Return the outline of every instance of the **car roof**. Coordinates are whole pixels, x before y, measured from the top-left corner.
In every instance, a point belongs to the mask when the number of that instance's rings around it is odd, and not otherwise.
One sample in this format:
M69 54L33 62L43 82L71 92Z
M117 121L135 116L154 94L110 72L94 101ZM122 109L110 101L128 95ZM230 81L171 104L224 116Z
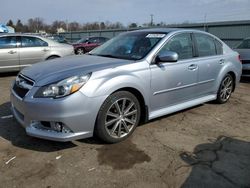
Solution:
M1 35L0 33L0 37L5 36L31 36L35 37L44 38L44 37L38 34L29 34L15 33L2 33Z
M146 33L151 33L149 32L156 33L167 34L169 33L181 31L186 32L195 32L204 33L208 34L209 33L199 30L192 29L178 28L151 28L149 29L142 29L131 31L129 32L141 33L139 32Z

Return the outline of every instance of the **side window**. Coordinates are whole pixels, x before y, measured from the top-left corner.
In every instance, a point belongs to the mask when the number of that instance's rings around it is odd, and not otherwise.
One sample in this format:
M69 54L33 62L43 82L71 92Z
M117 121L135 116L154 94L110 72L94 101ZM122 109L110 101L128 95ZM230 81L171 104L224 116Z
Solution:
M34 37L29 37L23 36L25 37L21 37L22 48L23 47L37 47L48 46L48 43L38 38Z
M89 43L98 43L99 42L98 38L94 37L89 39Z
M180 34L173 37L167 43L161 50L160 53L164 51L172 51L177 53L179 57L178 59L180 60L184 59L188 59L193 58L193 48L191 36L191 35L187 33L185 34Z
M213 38L209 36L204 34L197 33L195 34L194 34L196 41L197 45L197 49L199 57L211 56L216 55L216 50L214 40Z
M15 48L17 45L16 37L14 36L9 36L5 37L0 37L0 49L9 48Z
M219 43L219 41L215 39L215 42L217 55L219 55L223 54L223 47L221 43L220 41Z

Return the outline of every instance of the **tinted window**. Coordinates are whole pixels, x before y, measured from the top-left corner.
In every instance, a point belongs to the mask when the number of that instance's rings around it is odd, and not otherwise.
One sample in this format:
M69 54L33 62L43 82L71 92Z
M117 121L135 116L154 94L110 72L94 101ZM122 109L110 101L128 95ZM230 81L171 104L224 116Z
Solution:
M191 35L189 34L180 34L176 36L175 36L168 41L166 45L161 49L160 53L167 50L168 51L172 51L177 53L179 57L178 59L188 59L193 57L193 51Z
M218 55L224 54L223 53L223 48L222 43L215 39L216 51Z
M214 40L213 38L207 35L203 34L195 34L195 37L197 44L198 55L201 57L208 56L216 55L216 50Z
M48 43L38 38L34 37L21 37L22 48L23 47L35 47L48 46Z
M245 39L245 41L244 39L242 43L240 43L240 45L236 48L241 49L250 49L250 39Z
M15 48L16 46L16 41L17 43L16 38L15 36L9 36L7 37L0 37L0 48Z
M90 38L89 41L89 43L99 43L99 38L95 37L94 38Z

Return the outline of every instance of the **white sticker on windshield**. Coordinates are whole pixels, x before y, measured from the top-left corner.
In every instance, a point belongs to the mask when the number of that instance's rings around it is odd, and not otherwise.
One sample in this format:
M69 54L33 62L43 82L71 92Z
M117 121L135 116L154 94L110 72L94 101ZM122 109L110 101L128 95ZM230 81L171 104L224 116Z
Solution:
M166 36L166 34L149 34L145 37L148 38L162 38Z

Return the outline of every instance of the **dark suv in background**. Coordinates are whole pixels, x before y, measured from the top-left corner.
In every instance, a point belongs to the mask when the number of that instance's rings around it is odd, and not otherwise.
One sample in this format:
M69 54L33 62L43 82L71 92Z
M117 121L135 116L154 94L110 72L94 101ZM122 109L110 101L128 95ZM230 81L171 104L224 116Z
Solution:
M108 40L110 39L103 37L89 37L87 38L83 38L78 41L77 42L73 44L74 48L76 54L81 55L79 54L83 54L92 50L98 46L99 46Z
M234 50L238 52L240 55L240 56L242 63L242 77L250 77L250 38L247 38L243 40Z

